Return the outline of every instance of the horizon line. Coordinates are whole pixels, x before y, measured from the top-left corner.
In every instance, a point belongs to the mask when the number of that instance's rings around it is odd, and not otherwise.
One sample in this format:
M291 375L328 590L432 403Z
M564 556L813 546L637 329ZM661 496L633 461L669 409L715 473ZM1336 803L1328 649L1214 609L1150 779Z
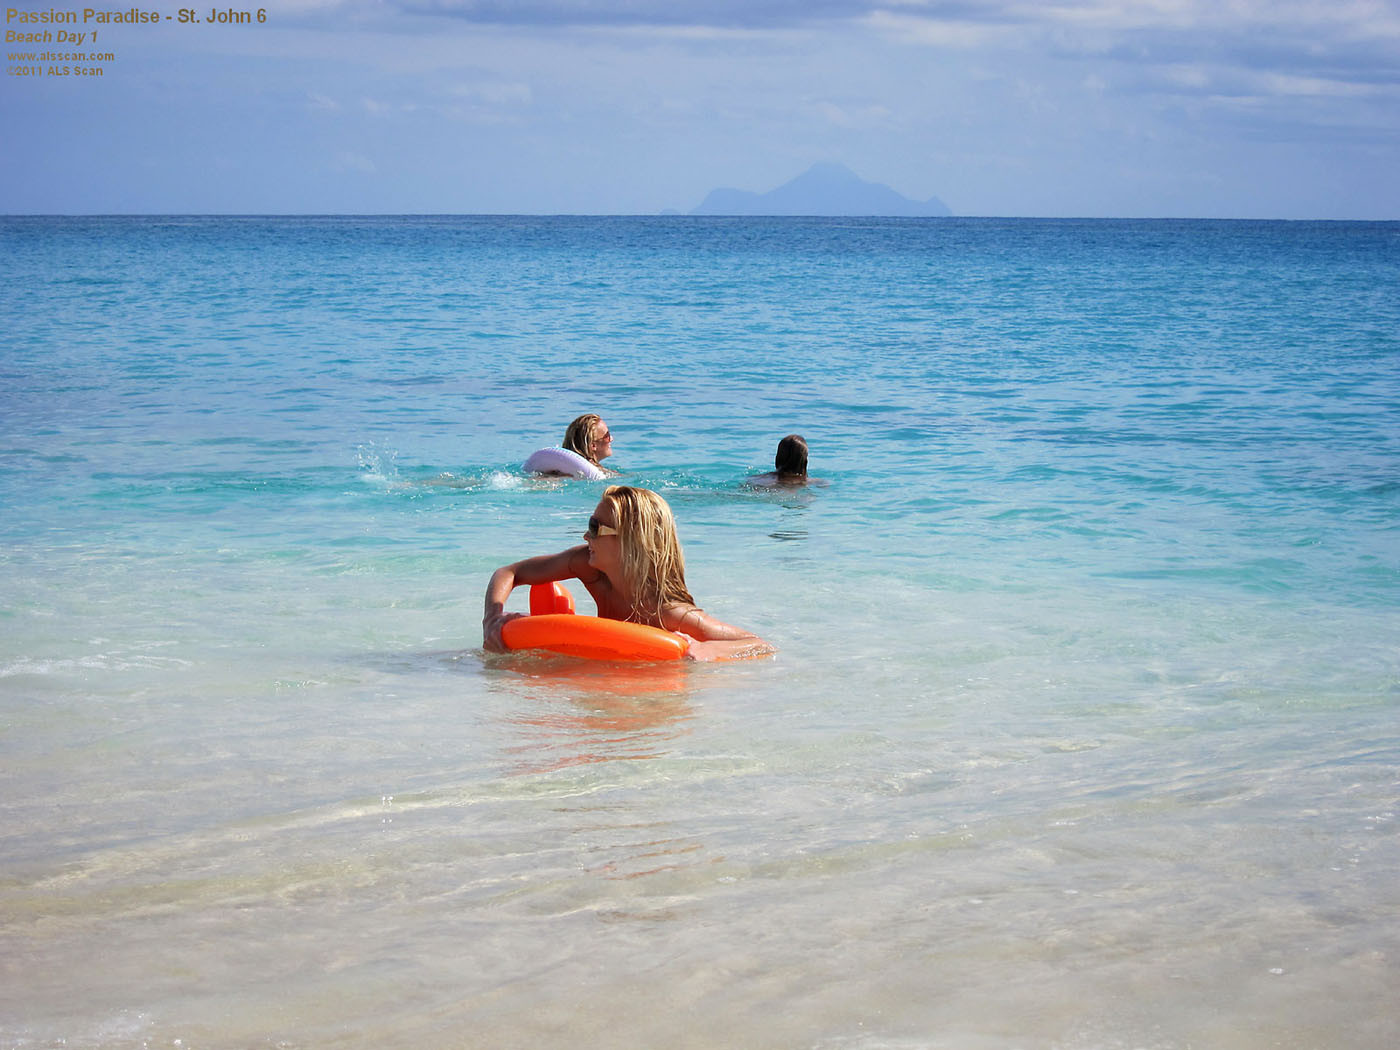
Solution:
M87 218L537 218L652 219L705 221L744 219L838 220L843 219L877 219L903 222L936 223L964 220L991 221L1022 220L1032 221L1235 222L1398 223L1400 218L1350 218L1150 215L1034 215L1030 214L914 216L871 213L825 214L696 214L668 210L661 212L258 212L166 212L144 211L114 212L1 212L2 219Z

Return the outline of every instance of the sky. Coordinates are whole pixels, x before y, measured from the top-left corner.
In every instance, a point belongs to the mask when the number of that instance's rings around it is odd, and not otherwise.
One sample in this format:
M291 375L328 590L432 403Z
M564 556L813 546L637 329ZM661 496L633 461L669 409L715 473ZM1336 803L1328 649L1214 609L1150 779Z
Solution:
M180 8L142 0L136 9L161 15L156 24L21 25L13 12L84 12L61 1L5 0L6 31L99 33L96 44L7 42L7 74L0 86L0 212L12 214L377 214L418 213L641 214L692 210L715 187L767 192L819 162L840 163L915 200L937 197L962 216L1400 219L1400 0L266 0L266 6L182 0L201 21L179 21ZM47 50L112 56L66 64L100 69L102 76L60 76L21 55ZM211 10L249 12L249 24L211 24ZM45 75L19 75L14 68L34 65Z

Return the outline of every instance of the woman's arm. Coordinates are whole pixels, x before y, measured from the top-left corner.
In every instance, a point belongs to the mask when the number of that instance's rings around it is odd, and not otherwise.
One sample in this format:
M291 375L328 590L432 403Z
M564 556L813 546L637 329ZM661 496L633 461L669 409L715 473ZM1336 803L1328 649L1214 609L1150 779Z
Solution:
M483 622L483 645L489 652L507 652L501 638L501 629L505 622L524 614L504 612L504 605L515 587L578 578L587 583L600 574L587 565L588 550L585 544L551 555L531 557L497 569L490 578L485 595Z
M667 629L689 636L692 640L686 654L688 660L707 661L744 658L777 653L777 647L741 628L719 621L694 606L673 606L663 611L663 622Z

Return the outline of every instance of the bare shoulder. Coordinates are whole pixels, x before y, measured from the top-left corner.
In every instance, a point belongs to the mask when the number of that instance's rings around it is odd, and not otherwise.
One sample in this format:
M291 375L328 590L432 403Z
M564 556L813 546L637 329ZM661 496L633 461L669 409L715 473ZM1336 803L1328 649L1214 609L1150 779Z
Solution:
M764 474L750 476L743 481L746 487L756 489L778 489L785 490L807 488L805 487L823 488L829 485L828 480L806 476L781 475L776 472L769 472Z
M772 488L777 482L777 475L774 471L762 474L754 475L747 477L744 481L744 486L752 488Z

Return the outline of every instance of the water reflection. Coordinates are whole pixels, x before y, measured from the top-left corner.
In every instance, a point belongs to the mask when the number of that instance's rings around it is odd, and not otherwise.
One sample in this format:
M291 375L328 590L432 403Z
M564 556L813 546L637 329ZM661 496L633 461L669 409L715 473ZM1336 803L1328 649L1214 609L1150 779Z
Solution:
M690 733L689 722L694 716L690 701L688 667L678 663L620 665L601 662L511 654L497 666L510 674L509 684L529 701L508 723L518 730L518 742L504 749L516 760L511 775L538 774L591 763L656 758L668 754L671 743Z

